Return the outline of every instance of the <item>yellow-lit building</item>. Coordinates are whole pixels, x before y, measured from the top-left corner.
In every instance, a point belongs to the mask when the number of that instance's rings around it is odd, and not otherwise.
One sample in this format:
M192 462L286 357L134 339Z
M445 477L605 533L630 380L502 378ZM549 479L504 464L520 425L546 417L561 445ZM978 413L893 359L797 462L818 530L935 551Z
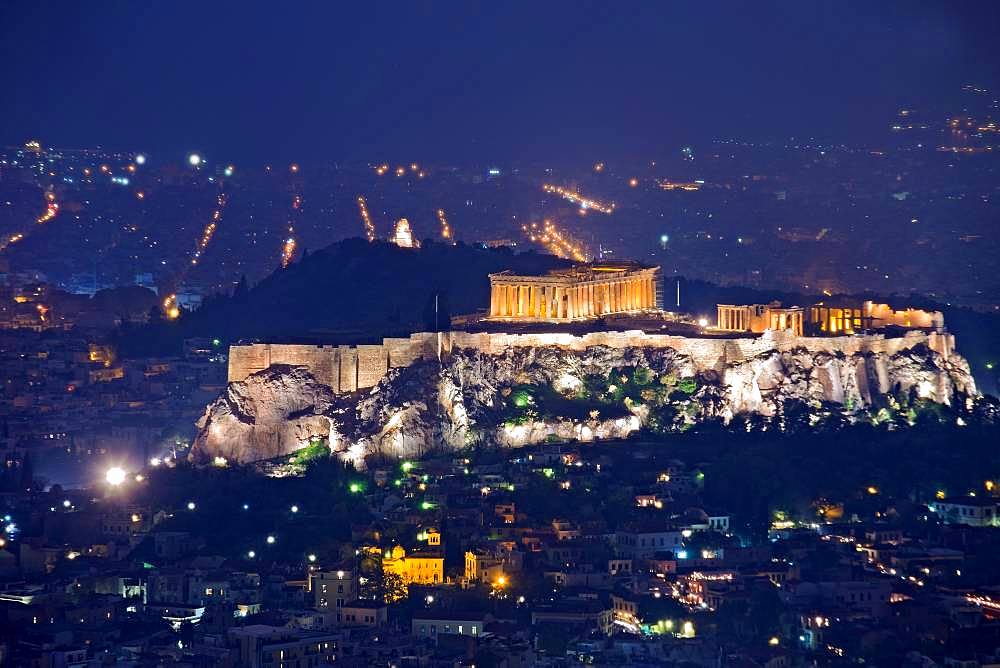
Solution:
M864 301L839 300L831 303L820 302L804 309L798 306L784 307L780 303L740 305L717 304L717 329L723 331L761 333L766 330L779 331L789 330L800 336L806 333L813 335L841 335L894 327L906 329L933 329L939 331L944 330L944 321L942 312L910 308L895 310L887 304Z
M770 304L735 305L717 304L717 329L728 331L761 333L766 330L782 331L790 330L797 335L802 335L804 327L804 313L801 307L782 307L779 303L775 302Z
M383 555L382 562L384 571L398 574L405 585L414 584L440 584L444 582L443 569L443 556L437 553L423 552L415 552L408 555L402 546L396 545L391 550L387 550Z
M486 550L478 549L474 551L466 551L464 556L465 566L465 577L468 582L477 582L498 584L506 580L503 562L495 554Z

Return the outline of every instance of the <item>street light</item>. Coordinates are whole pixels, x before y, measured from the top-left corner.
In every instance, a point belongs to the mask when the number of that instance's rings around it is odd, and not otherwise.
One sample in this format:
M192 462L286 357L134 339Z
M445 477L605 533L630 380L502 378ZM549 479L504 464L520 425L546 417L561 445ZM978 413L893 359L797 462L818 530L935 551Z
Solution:
M106 473L106 479L107 483L113 486L119 486L123 484L126 478L126 472L120 467L111 467Z

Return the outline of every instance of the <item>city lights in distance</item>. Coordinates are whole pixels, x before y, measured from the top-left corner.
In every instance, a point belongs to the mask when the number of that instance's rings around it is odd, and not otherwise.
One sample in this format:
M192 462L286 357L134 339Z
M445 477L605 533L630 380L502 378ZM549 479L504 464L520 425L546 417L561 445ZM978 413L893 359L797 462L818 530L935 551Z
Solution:
M127 476L126 472L120 467L112 467L106 472L105 479L108 484L114 486L119 486L123 484Z
M374 242L376 238L376 231L369 214L364 196L358 195L357 201L367 240L370 242Z
M443 209L438 209L437 214L441 227L441 238L447 240L452 240L452 234L451 229Z
M177 298L176 294L172 293L165 298L163 302L163 311L166 317L171 320L176 319L180 316L180 310L177 304Z
M135 156L134 160L137 165L144 165L146 161L146 157L145 155L140 153Z
M578 205L582 213L592 210L606 214L614 213L615 203L606 204L598 200L586 197L575 191L550 184L543 184L543 191L554 194L573 204Z
M566 232L561 230L551 221L546 219L540 226L536 223L522 225L522 231L528 239L543 246L552 254L565 259L571 259L578 262L586 262L589 258L589 253L582 243L575 240Z

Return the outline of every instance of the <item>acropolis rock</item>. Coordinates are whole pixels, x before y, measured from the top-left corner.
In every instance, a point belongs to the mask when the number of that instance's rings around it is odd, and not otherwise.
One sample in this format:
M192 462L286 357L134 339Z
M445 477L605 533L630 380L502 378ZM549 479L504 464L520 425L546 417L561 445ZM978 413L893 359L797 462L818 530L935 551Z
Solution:
M870 419L875 409L896 405L919 406L931 402L962 410L978 396L966 361L952 350L953 344L923 333L890 339L876 337L815 338L768 334L754 339L696 339L603 331L597 335L525 335L521 338L454 333L415 335L416 353L393 341L373 382L361 384L356 366L351 377L331 370L329 360L347 359L344 348L326 348L319 372L341 384L334 390L305 366L274 364L232 382L224 394L208 407L200 420L193 458L207 462L218 456L234 462L250 462L289 454L318 438L326 439L333 453L362 467L371 458L405 458L470 446L515 447L549 441L622 439L645 428L664 433L713 420L727 425L740 416L753 416L762 423L781 419L780 428L795 429L800 425L784 423L790 405L819 414L834 412L849 422ZM608 398L626 386L635 394L617 402ZM363 353L378 358L370 345Z

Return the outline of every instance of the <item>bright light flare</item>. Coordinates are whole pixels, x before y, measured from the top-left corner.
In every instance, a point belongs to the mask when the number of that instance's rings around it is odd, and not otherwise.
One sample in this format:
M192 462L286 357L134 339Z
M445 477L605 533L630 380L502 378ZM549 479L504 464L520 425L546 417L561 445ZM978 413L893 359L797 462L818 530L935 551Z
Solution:
M191 166L196 167L200 166L202 162L202 158L198 153L193 153L188 156L188 161Z
M120 467L112 467L105 473L105 479L108 484L112 486L120 486L125 482L127 475L125 471Z
M180 310L177 304L177 295L174 293L170 293L164 300L162 304L164 313L167 318L172 320L177 319L180 315Z

